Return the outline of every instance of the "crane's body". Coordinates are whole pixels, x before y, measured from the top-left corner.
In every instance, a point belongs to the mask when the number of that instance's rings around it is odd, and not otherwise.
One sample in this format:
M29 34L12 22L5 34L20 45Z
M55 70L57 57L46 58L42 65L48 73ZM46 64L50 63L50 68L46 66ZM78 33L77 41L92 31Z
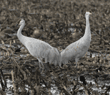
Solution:
M88 50L88 49L90 46L91 38L91 34L89 22L89 14L91 13L87 12L86 13L85 15L86 19L86 27L84 36L77 41L73 43L66 47L66 49L64 49L61 53L61 62L62 64L66 64L70 61L74 61L75 59L76 65L77 67L78 60L85 55L85 54Z
M49 62L51 65L51 63L56 64L54 65L60 64L61 60L61 56L58 50L47 43L41 40L29 37L22 35L22 33L21 32L25 25L25 21L22 19L20 22L20 28L18 29L17 36L20 41L27 49L31 55L38 59L39 63L41 63L42 66L43 64L42 59L45 59L45 63Z

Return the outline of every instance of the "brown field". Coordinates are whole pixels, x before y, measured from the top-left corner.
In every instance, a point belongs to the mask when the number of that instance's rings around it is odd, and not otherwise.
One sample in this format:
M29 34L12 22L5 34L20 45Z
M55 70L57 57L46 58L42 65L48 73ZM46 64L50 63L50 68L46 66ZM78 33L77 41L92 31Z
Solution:
M54 84L57 88L56 92L57 91L54 95L106 95L110 95L108 93L110 89L110 86L104 85L110 82L110 63L109 65L110 57L109 55L110 51L110 44L109 46L110 38L110 4L109 0L1 0L0 7L0 55L1 53L0 62L0 80L1 84L0 95L6 95L7 83L7 78L13 81L13 87L9 89L15 95L53 95L50 90ZM85 31L85 12L88 11L92 13L90 20L90 26L92 34L92 39L91 44L89 50L90 54L83 57L79 62L79 67L77 70L73 62L63 66L63 68L59 68L59 66L50 65L48 64L43 64L46 66L42 74L40 69L39 71L38 63L37 59L31 56L25 47L21 44L16 35L15 35L19 27L18 24L21 18L24 18L26 22L26 25L22 33L27 36L36 38L47 42L51 45L57 48L61 51L63 49L71 43L81 38ZM105 90L103 92L99 91L95 91L91 88L95 86L97 88L101 88L101 90ZM89 83L88 84L87 79L94 80L95 84ZM97 56L92 58L92 53L97 53ZM29 86L27 92L25 85ZM74 28L74 34L73 32L70 28ZM84 87L81 91L80 87ZM78 77L77 77L76 73L78 73ZM55 94L58 92L60 94ZM86 80L86 85L85 83ZM78 82L77 79L78 78Z

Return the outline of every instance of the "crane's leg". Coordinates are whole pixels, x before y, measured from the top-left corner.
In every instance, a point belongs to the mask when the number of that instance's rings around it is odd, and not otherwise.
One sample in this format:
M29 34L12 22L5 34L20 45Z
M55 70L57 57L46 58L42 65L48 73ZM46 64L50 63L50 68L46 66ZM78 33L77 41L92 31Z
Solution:
M80 60L77 58L75 58L76 66L76 71L77 69L76 73L77 77L77 82L78 80L78 73L77 73L79 66L78 61ZM78 63L78 68L77 66Z
M42 68L43 67L44 68L43 62L38 58L39 63L39 67ZM42 65L42 66L41 67L41 65Z
M78 69L79 67L79 62L78 64L79 59L77 58L75 58L76 66Z

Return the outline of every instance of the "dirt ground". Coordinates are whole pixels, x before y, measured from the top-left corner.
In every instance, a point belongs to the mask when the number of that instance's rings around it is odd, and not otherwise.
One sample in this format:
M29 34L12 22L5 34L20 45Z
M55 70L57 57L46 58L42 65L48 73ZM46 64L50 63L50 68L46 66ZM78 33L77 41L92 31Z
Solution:
M110 38L110 20L109 22L110 14L110 4L109 0L3 0L0 4L0 55L1 53L0 62L0 80L1 84L0 95L6 95L6 91L7 85L6 79L11 79L13 83L13 87L10 89L14 95L53 95L50 90L53 84L58 88L59 94L57 95L82 95L83 92L86 95L109 95L110 85L105 85L105 81L110 81L110 67L109 63L110 59L110 44L109 46ZM85 31L85 12L88 11L92 13L90 20L90 26L92 35L92 39L89 51L90 54L85 55L84 57L80 59L79 63L79 67L77 70L74 62L63 66L60 69L59 66L49 65L48 63L44 64L45 68L42 72L39 68L37 59L31 56L25 47L21 44L16 35L16 33L19 27L19 22L21 18L24 18L26 22L26 26L24 28L22 32L26 36L35 38L40 39L47 42L51 45L55 47L60 51L73 42L81 38ZM91 88L95 86L104 90L103 94L101 91L95 91ZM89 83L87 81L88 77L89 79L94 80L95 84ZM93 53L97 53L97 56L93 57L92 56ZM27 92L25 85L29 86ZM103 84L99 86L101 80ZM80 87L84 87L81 91ZM73 34L73 30L70 29L75 29ZM53 94L56 95L58 94Z

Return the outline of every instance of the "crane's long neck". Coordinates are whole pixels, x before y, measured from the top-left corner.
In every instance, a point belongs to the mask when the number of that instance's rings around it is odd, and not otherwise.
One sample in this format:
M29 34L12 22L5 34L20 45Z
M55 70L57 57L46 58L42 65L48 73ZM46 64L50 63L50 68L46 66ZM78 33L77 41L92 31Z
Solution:
M21 33L25 25L25 23L23 23L20 27L17 32L17 36L21 43L24 44L25 44L25 36L21 35L23 34Z
M87 16L86 19L86 27L84 36L85 40L89 39L91 42L91 34L89 21L89 16Z

